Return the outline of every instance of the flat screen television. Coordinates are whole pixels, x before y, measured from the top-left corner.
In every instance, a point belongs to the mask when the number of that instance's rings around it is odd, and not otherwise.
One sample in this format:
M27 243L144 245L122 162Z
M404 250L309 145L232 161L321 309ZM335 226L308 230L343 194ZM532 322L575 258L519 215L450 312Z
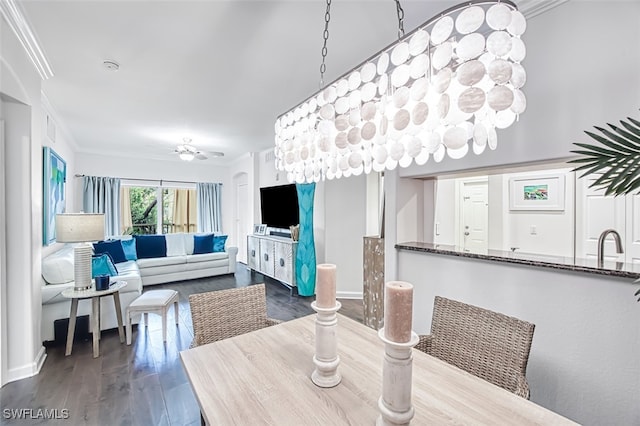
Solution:
M262 223L270 227L288 229L290 226L299 224L299 210L297 193L295 184L277 186L260 188L261 215Z

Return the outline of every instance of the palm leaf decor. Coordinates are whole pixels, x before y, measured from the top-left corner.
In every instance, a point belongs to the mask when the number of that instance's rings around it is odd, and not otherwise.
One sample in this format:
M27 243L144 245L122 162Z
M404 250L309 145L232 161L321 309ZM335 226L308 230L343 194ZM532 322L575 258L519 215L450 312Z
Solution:
M569 163L580 164L573 171L582 172L581 177L592 174L600 175L590 187L605 189L605 195L621 195L638 192L640 188L640 121L628 117L627 121L621 120L619 126L608 124L609 129L595 126L594 127L600 134L588 131L584 132L598 143L593 145L580 143L573 144L583 149L570 151L582 157L569 161Z

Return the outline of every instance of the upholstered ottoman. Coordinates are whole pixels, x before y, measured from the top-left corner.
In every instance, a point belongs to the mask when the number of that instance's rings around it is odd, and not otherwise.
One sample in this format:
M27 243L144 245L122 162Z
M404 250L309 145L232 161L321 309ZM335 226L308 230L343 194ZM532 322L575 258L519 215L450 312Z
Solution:
M175 321L178 325L179 310L178 303L178 292L174 290L166 289L160 290L153 290L145 292L129 304L126 310L126 333L127 345L131 344L132 335L131 324L131 320L133 315L144 313L145 319L145 326L148 326L148 313L155 313L162 316L163 341L166 341L166 332L167 312L172 304L174 304L175 312Z

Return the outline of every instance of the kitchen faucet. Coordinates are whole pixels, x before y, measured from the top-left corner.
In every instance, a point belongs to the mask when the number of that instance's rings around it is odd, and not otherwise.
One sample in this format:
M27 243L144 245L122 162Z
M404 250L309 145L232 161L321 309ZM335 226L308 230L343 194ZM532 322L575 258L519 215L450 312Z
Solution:
M599 268L603 268L604 258L604 246L606 238L609 234L612 234L614 241L616 245L616 252L620 254L624 252L622 246L621 238L618 232L613 229L607 229L600 234L598 242L597 263Z

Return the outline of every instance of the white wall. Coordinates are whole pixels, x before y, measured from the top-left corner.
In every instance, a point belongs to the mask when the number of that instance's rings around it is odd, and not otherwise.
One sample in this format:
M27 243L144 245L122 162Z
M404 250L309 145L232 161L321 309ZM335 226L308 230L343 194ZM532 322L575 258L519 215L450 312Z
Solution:
M434 296L439 295L507 314L534 323L536 327L527 372L532 401L585 425L634 425L640 423L640 407L637 396L640 392L640 363L638 359L640 348L640 306L632 296L637 287L629 280L585 273L570 272L449 256L403 251L398 254L398 273L397 278L414 284L414 330L419 333L429 333Z
M81 175L144 179L154 180L200 182L213 182L222 183L222 218L223 232L229 235L229 241L227 245L232 245L236 241L233 212L235 202L233 195L232 181L228 167L216 167L209 165L205 160L198 163L191 162L151 160L117 156L98 155L83 153L76 153L76 173ZM76 202L73 210L67 211L80 211L82 207L82 178L71 177L67 180L73 179L76 190Z
M40 340L40 315L41 299L40 286L42 241L41 221L42 215L42 180L41 125L42 109L40 103L40 79L15 36L4 20L0 18L0 98L2 104L0 119L5 120L5 157L3 166L6 178L6 212L0 212L6 215L6 282L0 282L0 295L3 299L0 304L3 327L0 346L1 365L7 369L2 372L2 384L36 374L44 361L45 353Z

